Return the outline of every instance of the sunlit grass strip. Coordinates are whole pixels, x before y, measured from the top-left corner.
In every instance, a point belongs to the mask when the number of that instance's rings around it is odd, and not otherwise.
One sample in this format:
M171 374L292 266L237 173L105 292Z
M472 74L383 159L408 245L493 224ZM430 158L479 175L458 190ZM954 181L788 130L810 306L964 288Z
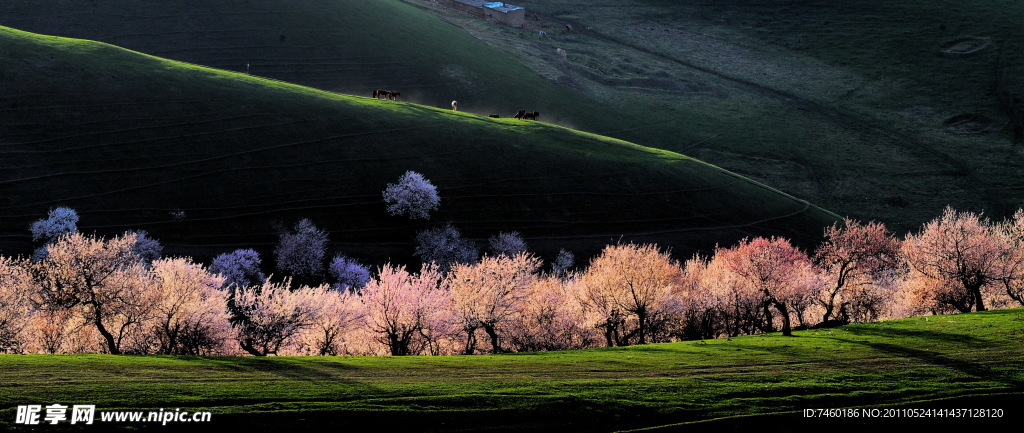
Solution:
M276 413L285 419L331 413L345 414L396 413L410 419L448 412L456 424L462 413L486 414L505 426L526 423L525 413L539 414L529 422L616 423L621 426L638 427L705 420L713 418L795 412L808 407L852 407L907 403L974 396L1024 393L1024 309L1012 309L959 315L923 317L821 330L797 331L792 339L775 334L617 348L488 356L407 357L291 357L265 358L74 355L0 355L0 423L13 418L12 408L19 404L49 404L55 402L89 402L106 409L172 407L211 410L215 415Z

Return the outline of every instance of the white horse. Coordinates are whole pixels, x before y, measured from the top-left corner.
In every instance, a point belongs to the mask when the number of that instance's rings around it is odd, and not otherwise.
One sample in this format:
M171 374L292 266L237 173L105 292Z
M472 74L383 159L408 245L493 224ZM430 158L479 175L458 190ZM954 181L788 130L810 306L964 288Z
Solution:
M452 109L453 111L457 111L457 101L453 100L451 103Z

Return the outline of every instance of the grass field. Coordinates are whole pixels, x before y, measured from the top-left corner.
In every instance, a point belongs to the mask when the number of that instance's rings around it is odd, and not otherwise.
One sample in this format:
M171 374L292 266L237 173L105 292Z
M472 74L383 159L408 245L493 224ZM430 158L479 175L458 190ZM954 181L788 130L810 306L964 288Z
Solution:
M618 348L526 354L432 357L347 357L263 358L72 355L0 355L0 428L12 419L15 405L63 403L97 404L97 410L177 408L212 411L215 425L257 430L319 426L344 430L370 424L385 430L432 431L608 431L661 426L657 431L720 431L732 428L765 428L771 431L805 431L812 427L845 432L868 426L932 426L931 432L996 425L996 421L1020 422L1024 388L1024 310L1016 309L957 315L920 317L823 330L797 331L791 339L775 334ZM802 409L849 408L1002 408L1005 419L887 420L810 420L802 418Z
M305 216L330 232L334 248L378 265L388 258L410 264L415 230L451 221L471 238L484 239L501 231L520 230L535 251L552 256L562 247L586 257L615 241L659 242L680 256L752 235L782 235L806 246L813 245L836 216L799 199L686 156L539 122L490 118L402 102L350 96L161 59L99 43L0 29L0 115L3 119L0 168L2 246L5 255L28 251L28 224L54 206L70 206L81 214L80 230L110 235L128 229L146 229L169 248L165 253L207 257L236 248L256 247L269 254L279 231ZM414 222L386 215L380 192L407 170L420 171L440 189L441 209L430 222ZM186 212L183 220L172 217L177 209Z

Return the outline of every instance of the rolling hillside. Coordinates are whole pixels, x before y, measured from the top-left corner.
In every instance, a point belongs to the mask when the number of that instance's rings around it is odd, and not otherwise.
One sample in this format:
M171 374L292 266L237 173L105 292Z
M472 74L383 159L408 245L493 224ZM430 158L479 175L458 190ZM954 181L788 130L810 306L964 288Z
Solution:
M0 24L41 33L100 40L155 55L231 70L250 73L346 93L368 95L373 88L397 88L414 101L441 108L457 98L463 111L509 115L520 107L543 112L546 121L694 156L849 216L882 220L899 231L912 229L950 205L999 218L1024 204L1024 156L1012 141L1015 125L1020 126L1024 89L1015 78L1024 73L1024 44L1017 33L1024 11L1020 2L939 0L833 2L817 0L777 1L745 0L722 3L656 0L592 1L569 0L519 1L529 12L526 29L509 29L417 0L384 0L369 2L251 0L146 2L142 1L11 0L0 3Z
M257 247L268 253L279 231L305 216L330 232L333 248L378 264L389 258L409 263L414 231L450 221L472 238L483 239L500 231L519 230L537 252L550 256L563 247L585 257L616 241L647 241L669 246L680 257L746 236L780 234L810 247L837 216L768 187L685 156L538 122L490 118L407 103L341 95L290 84L166 60L96 42L43 36L5 28L0 33L0 207L0 246L5 254L29 251L28 224L54 206L70 206L80 212L80 231L113 234L128 229L146 229L167 245L167 253L206 257L236 248ZM386 215L379 192L406 170L418 170L439 187L442 208L430 222L414 222Z

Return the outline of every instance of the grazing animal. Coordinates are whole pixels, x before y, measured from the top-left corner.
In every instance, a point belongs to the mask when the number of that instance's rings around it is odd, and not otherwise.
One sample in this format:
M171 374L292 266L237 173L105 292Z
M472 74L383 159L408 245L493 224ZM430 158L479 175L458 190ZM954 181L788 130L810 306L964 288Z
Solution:
M561 48L557 48L556 51L556 53L564 59L566 58L567 54L565 50Z
M539 32L539 36L542 37L546 37L547 35L545 31L541 30Z
M537 111L533 111L535 112L525 112L523 116L523 119L528 119L539 120L539 114L541 114Z
M457 101L455 100L454 99L451 103L452 109L453 111L457 111Z
M524 115L526 114L526 110L524 109L520 109L514 116L515 119L523 119Z
M495 114L489 114L488 117L493 118L500 118L499 115Z
M396 100L401 93L387 90L378 89L373 92L373 97L377 99Z
M573 26L570 24L566 24L565 27L566 31L571 32L575 31L574 30Z

